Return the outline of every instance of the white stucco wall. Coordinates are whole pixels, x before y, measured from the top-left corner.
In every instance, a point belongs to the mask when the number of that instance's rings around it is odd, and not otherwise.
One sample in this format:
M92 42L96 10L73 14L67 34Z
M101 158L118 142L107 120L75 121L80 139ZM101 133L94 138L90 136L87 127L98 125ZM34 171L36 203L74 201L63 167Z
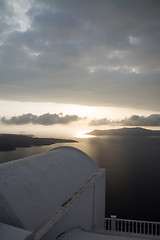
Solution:
M32 233L26 230L17 228L0 222L0 240L28 240L32 239Z
M100 230L105 229L105 220L104 222L105 216L105 197L106 193L105 189L106 177L106 170L104 169L99 169L99 174L96 179L94 187L95 190L94 197L95 195L94 200L94 228L95 230L102 229Z
M3 222L32 231L36 231L42 227L49 218L51 214L54 215L61 205L71 197L76 190L80 188L89 177L91 177L98 168L91 158L80 150L70 147L60 147L46 153L6 163L0 165L0 221Z
M89 231L104 230L105 206L105 199L102 198L105 197L105 169L98 169L94 174L80 189L77 196L74 194L72 198L68 204L59 210L59 218L55 219L53 218L49 220L50 228L47 232L44 227L40 232L41 232L37 239L39 239L41 234L45 234L44 235L41 240L49 240L58 239L58 236L65 234L72 229L77 228L84 229L82 230ZM96 189L100 188L101 190ZM46 231L46 234L43 233Z
M80 150L70 147L59 147L50 152L6 163L0 165L0 221L9 225L17 227L15 230L22 228L32 232L33 240L51 240L58 239L58 237L76 227L89 231L104 228L105 200L105 169L99 169L95 162L87 155ZM19 230L19 234L24 233ZM9 238L2 240L10 240ZM11 231L13 230L11 226Z

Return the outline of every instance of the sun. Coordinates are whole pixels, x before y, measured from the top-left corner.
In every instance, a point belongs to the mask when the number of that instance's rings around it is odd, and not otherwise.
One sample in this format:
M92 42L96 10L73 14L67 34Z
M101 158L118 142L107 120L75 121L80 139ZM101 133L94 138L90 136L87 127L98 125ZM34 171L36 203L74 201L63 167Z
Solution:
M77 130L76 137L79 138L90 138L95 136L89 135L86 134L90 131L86 130L79 130L78 132Z

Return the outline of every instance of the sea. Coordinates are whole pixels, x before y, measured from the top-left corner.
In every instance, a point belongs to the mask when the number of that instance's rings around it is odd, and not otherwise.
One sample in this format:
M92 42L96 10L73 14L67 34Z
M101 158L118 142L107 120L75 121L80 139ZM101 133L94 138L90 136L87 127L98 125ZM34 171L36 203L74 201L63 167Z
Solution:
M160 137L130 137L106 136L104 137L79 138L77 143L60 143L47 146L22 148L18 148L13 151L0 152L0 163L14 160L48 151L59 146L72 146L78 148L86 153L97 163L99 167L106 169L106 217L110 217L110 215L115 215L119 218L138 220L156 221L160 222Z

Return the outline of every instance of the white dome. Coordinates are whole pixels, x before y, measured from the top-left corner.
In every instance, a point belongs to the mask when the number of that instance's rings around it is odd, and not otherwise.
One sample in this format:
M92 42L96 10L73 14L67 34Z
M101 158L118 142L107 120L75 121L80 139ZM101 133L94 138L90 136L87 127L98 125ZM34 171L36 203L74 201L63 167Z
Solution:
M94 161L87 155L83 152L73 147L58 147L49 152L2 164L0 164L0 221L18 227L33 231L37 231L50 217L54 215L63 204L66 201L97 171L98 167Z

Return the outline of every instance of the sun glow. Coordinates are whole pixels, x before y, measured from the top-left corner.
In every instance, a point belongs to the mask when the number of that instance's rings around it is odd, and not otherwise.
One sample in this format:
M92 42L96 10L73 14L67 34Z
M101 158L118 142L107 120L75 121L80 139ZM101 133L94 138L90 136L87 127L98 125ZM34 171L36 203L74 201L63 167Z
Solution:
M90 138L95 136L89 135L85 135L90 131L86 130L79 130L81 131L77 131L76 137L79 138Z

